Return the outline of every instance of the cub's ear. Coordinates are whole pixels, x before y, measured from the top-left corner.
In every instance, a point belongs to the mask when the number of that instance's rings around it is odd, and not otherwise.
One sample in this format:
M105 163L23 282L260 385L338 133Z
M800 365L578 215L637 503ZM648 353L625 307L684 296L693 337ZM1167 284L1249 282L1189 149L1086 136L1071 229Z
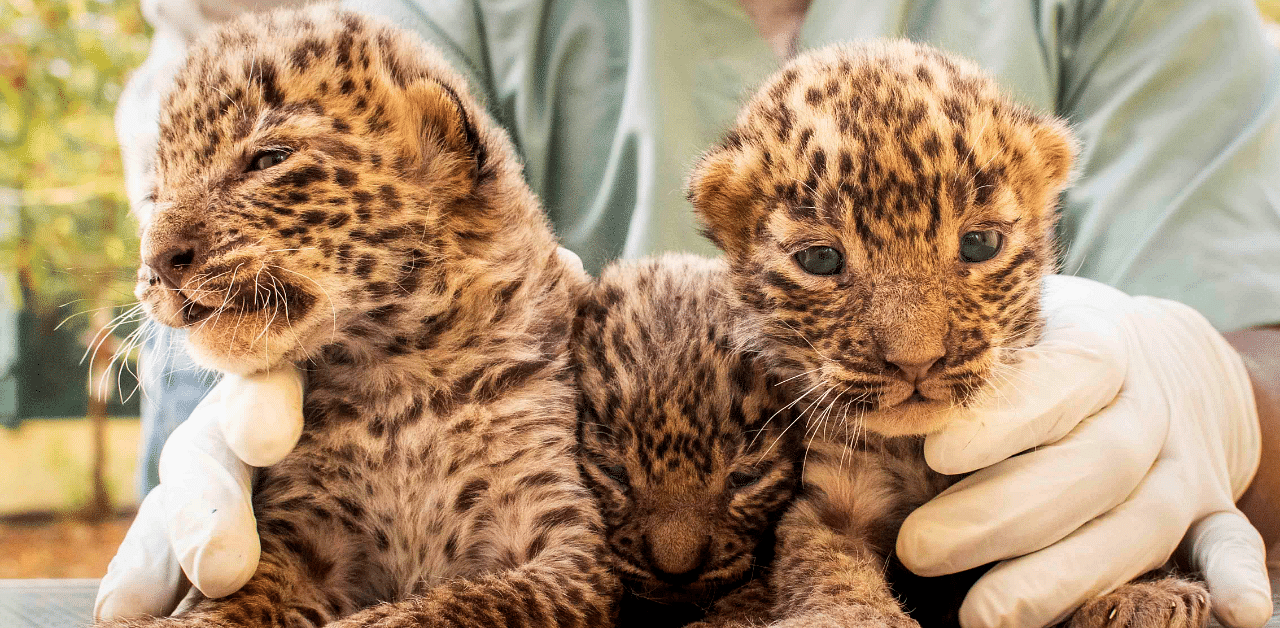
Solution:
M761 193L759 183L749 174L755 170L749 166L752 159L732 133L727 139L701 157L691 173L687 186L687 194L703 224L703 233L718 247L731 257L746 255L750 248L750 236L756 220L756 209Z
M1072 168L1078 144L1066 121L1056 118L1046 118L1041 120L1033 132L1033 142L1042 164L1050 190L1046 190L1054 199L1069 185L1073 173Z
M430 78L422 78L414 81L405 87L403 97L410 127L416 124L420 144L414 148L424 170L424 180L432 181L434 187L440 191L455 187L464 194L473 189L478 173L484 164L484 147L474 122L464 102L452 88Z

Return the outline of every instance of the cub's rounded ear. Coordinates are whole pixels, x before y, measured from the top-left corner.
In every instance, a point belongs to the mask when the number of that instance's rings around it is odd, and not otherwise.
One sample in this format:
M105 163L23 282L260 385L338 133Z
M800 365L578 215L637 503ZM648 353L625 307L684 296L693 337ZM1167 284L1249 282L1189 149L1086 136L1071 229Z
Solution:
M1072 168L1078 148L1078 143L1065 120L1057 118L1045 118L1037 125L1033 133L1033 141L1043 165L1047 180L1052 188L1050 192L1054 197L1069 185L1073 173Z
M703 224L703 232L715 245L731 256L744 255L749 250L751 230L755 222L755 208L761 193L758 183L751 175L750 157L732 133L729 138L703 155L693 169L687 184L687 194Z
M423 176L440 186L452 183L469 192L473 187L479 170L484 164L484 148L475 124L461 97L451 88L431 78L421 78L410 83L404 88L403 101L406 105L409 128L417 127L420 144L415 147L424 170Z

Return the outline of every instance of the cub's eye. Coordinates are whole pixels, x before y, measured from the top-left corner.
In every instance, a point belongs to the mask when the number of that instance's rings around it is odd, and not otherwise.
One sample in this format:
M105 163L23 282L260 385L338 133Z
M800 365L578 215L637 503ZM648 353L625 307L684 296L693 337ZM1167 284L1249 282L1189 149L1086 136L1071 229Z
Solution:
M1000 232L993 230L975 231L966 233L962 236L960 246L960 256L963 261L974 263L990 260L998 254L1003 244L1003 236Z
M279 164L286 160L290 155L289 151L278 149L269 149L258 152L251 160L246 172L264 170Z
M843 266L843 256L838 250L829 246L814 246L799 251L792 256L799 266L807 272L811 274L824 276L839 273Z
M612 465L599 468L604 474L624 488L629 487L628 475L625 467L621 465Z
M760 471L753 469L736 471L730 474L728 480L730 487L736 489L741 489L759 482L763 475Z

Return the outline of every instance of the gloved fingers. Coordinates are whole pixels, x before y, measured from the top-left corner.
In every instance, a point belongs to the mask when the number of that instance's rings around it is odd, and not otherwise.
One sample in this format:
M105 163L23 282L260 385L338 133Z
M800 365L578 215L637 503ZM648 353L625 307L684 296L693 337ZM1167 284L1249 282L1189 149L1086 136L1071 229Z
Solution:
M1082 422L1073 433L1054 444L1002 461L970 476L915 510L903 523L897 541L898 556L909 569L923 576L943 575L1034 552L1056 542L1125 501L1151 470L1166 436L1163 430L1151 434L1134 426L1159 426L1159 422L1143 424L1135 420L1146 406L1124 394L1115 403Z
M991 373L989 390L938 432L927 436L925 451L927 463L936 471L947 474L961 474L984 468L1030 448L1054 442L1066 436L1079 422L1112 402L1124 383L1128 365L1125 338L1111 317L1087 305L1061 309L1047 320L1043 335L1036 345L1017 351L1017 362L996 366Z
M576 253L565 247L561 246L557 248L557 253L561 260L575 269L584 275L586 274L582 260Z
M161 487L176 487L162 492L167 532L174 554L192 583L209 597L222 597L240 588L252 575L257 567L260 549L250 492L252 469L243 463L227 446L218 423L219 406L197 407L190 418L176 429L167 442L162 452L159 465Z
M1187 305L1153 297L1133 297L1135 307L1141 316L1164 321L1161 337L1148 341L1148 353L1157 356L1163 347L1179 347L1179 356L1166 359L1161 370L1180 369L1184 375L1166 386L1170 389L1185 387L1188 381L1196 382L1201 399L1199 407L1202 413L1193 425L1205 433L1207 439L1222 443L1233 499L1238 500L1249 487L1261 461L1261 433L1254 393L1248 371L1240 355L1222 335L1217 332L1203 315Z
M1193 567L1203 575L1210 590L1213 612L1224 625L1230 628L1261 628L1270 619L1273 610L1269 578L1265 564L1266 554L1263 540L1258 532L1240 512L1234 509L1209 514L1193 525L1185 540Z
M1176 548L1191 521L1184 504L1183 486L1176 480L1176 474L1161 461L1154 472L1140 484L1131 498L1110 512L1092 521L1057 543L1031 554L1000 563L976 582L966 597L960 612L961 624L966 628L1030 628L1050 625L1062 620L1086 600L1111 590L1164 563Z
M190 587L171 549L165 525L166 515L162 506L161 488L157 487L148 494L139 507L138 512L99 586L94 609L94 620L151 616L165 616L171 613Z
M226 374L217 387L218 396L211 402L206 399L200 406L208 405L211 412L216 412L227 443L239 458L250 465L258 467L268 466L282 460L296 445L303 427L302 407L304 383L301 371L290 363L266 373L244 376Z

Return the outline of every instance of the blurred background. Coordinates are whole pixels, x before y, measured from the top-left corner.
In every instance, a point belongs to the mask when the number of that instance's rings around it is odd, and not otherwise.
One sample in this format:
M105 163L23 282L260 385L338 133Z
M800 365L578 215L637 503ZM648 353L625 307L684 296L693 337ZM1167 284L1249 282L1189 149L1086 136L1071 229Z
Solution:
M129 216L113 125L114 106L130 71L145 59L150 33L135 0L0 0L0 578L80 578L101 576L122 537L138 501L135 485L139 430L137 417L143 398L135 377L137 326L131 293L137 246L135 221ZM1259 9L1272 20L1280 19L1280 0L1259 0ZM1280 27L1273 26L1276 41L1280 44Z

